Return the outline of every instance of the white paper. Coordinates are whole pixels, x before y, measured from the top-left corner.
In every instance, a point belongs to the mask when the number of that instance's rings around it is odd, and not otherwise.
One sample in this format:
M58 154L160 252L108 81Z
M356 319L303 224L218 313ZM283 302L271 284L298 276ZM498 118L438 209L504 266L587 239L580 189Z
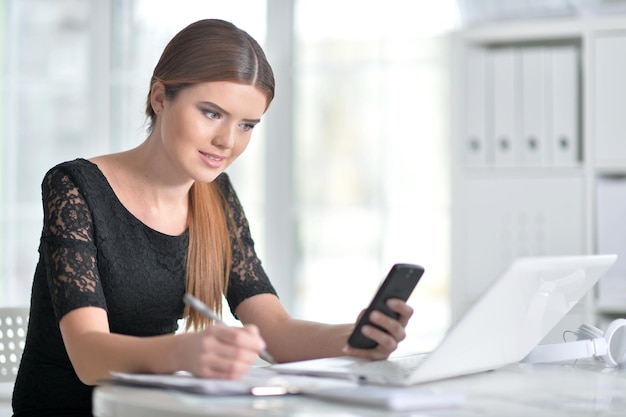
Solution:
M167 374L139 374L112 372L113 382L131 385L173 389L199 394L216 395L232 395L241 394L264 395L296 394L305 391L311 391L323 389L350 388L358 386L355 382L334 379L296 375L282 375L267 368L256 367L250 369L242 379L236 380L199 378L187 373Z

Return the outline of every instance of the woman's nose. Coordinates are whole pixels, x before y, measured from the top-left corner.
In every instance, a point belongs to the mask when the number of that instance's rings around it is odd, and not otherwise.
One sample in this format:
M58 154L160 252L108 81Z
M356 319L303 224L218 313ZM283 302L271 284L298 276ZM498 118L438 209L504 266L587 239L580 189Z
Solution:
M228 124L224 124L216 133L212 141L214 145L224 149L229 149L233 147L235 142L235 128Z

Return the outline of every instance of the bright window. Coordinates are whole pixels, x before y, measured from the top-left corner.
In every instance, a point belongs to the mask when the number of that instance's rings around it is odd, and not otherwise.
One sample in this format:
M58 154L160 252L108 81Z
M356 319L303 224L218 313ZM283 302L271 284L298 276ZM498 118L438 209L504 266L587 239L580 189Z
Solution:
M413 324L422 341L436 340L448 324L449 226L448 172L449 44L443 33L455 24L453 2L429 2L428 6L409 1L365 1L299 0L296 7L294 169L297 211L298 273L294 307L299 316L334 322L352 321L365 305L392 264L397 262L418 263L427 271L410 301L417 311Z
M145 140L144 107L152 71L167 41L184 26L196 20L209 17L226 19L245 29L262 43L265 36L265 2L257 0L178 0L174 2L162 0L0 0L0 14L6 22L0 38L3 68L0 73L0 112L1 169L0 206L0 257L1 273L0 300L3 305L27 304L38 254L37 250L42 223L41 182L46 171L56 164L77 157L89 157L133 147ZM251 223L262 225L263 175L258 175L262 165L263 129L258 129L246 155L233 166L232 177L237 177L240 191L249 202Z

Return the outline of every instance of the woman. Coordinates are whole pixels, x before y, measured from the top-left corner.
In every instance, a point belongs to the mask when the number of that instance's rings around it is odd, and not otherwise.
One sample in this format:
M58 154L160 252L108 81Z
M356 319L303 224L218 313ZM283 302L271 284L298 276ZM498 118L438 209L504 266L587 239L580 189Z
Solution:
M148 138L139 146L125 152L65 162L49 170L42 183L44 222L32 291L29 330L13 398L14 416L57 415L91 415L91 388L113 372L170 373L183 370L205 378L241 378L264 348L279 362L347 354L370 359L386 359L403 338L412 309L401 300L390 300L390 307L401 315L397 321L375 312L370 319L387 331L368 326L363 332L379 343L376 349L358 350L345 345L354 324L329 325L292 319L281 304L254 251L244 212L224 170L245 150L253 130L275 96L272 70L257 42L245 32L222 20L202 20L188 26L175 36L166 47L151 78L146 111L150 123ZM244 323L244 327L209 326L209 321L183 305L184 292L191 293L219 312L224 293L232 313ZM181 316L194 331L174 334Z

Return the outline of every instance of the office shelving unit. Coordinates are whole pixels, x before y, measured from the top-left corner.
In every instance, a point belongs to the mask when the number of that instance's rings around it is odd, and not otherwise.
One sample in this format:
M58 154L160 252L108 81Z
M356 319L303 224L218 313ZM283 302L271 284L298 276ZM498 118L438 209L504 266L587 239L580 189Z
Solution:
M576 18L501 22L463 30L454 35L452 177L452 278L451 293L453 318L457 318L516 257L525 256L616 253L622 258L585 301L574 308L549 338L562 339L562 330L575 328L583 322L601 324L615 316L626 315L626 210L619 217L616 202L626 201L626 76L626 16L587 16Z

